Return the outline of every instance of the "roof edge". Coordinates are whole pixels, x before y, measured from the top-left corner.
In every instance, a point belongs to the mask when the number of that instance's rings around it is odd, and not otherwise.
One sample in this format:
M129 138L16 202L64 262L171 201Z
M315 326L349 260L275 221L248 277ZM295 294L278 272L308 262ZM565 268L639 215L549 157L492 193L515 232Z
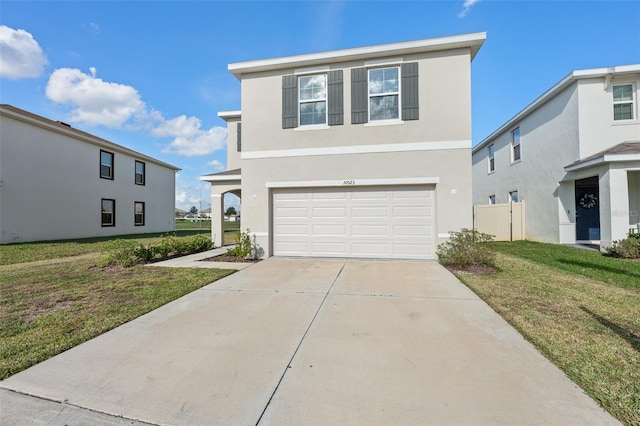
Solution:
M8 104L0 104L0 115L15 119L68 137L101 147L119 151L124 154L139 158L176 171L180 171L182 169L131 149L62 123L44 117Z
M486 39L486 32L473 33L424 39L354 48L266 59L228 64L228 70L239 79L242 74L288 68L324 64L328 61L337 62L365 59L382 56L397 55L455 49L460 48L471 48L471 61L473 59Z
M538 97L519 112L513 116L497 129L491 133L473 148L472 155L488 144L507 129L513 126L515 122L519 121L543 105L557 94L568 87L574 82L582 79L602 77L615 74L619 75L623 74L640 72L640 64L625 65L601 68L577 70L572 71L557 83Z

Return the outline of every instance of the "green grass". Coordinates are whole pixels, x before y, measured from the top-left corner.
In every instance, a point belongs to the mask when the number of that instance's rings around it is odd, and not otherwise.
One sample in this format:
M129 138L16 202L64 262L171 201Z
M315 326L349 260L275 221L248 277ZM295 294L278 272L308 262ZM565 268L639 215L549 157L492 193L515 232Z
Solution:
M565 271L598 280L606 283L640 290L640 262L636 260L615 258L604 256L599 252L594 250L578 249L574 247L527 241L519 241L510 243L497 242L490 245L497 251L505 254L509 254L540 263Z
M530 242L492 243L498 253L497 260L498 273L491 275L472 275L462 274L458 277L516 328L546 356L614 416L627 425L640 425L640 294L639 279L640 263L621 259L607 258L597 252L556 245Z
M93 239L62 242L19 244L0 247L4 264L0 266L0 380L7 377L135 318L229 274L235 271L214 269L162 268L147 266L101 268L99 264L106 255L106 239ZM148 242L161 236L137 236L140 241Z

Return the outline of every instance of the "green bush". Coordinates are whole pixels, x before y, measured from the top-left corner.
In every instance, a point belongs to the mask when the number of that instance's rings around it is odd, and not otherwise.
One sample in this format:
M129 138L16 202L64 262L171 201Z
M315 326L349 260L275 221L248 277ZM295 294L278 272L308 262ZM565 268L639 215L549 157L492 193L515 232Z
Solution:
M255 244L252 241L249 228L246 232L239 232L237 237L236 246L228 251L227 255L235 256L244 259L254 259L256 256Z
M174 235L165 235L158 243L146 245L135 240L126 240L120 239L112 241L108 246L108 255L102 263L104 266L116 264L127 267L131 266L137 263L146 263L156 259L161 260L173 255L180 255L189 254L211 249L212 245L210 238L203 235L196 235L183 238L179 238Z
M607 255L614 257L622 258L635 259L640 259L640 234L630 234L626 239L622 240L613 241L612 246L605 249Z
M137 241L133 240L116 239L107 244L107 248L109 253L102 263L105 266L117 264L118 265L127 266L131 266L135 263L136 257L136 253Z
M450 236L449 240L439 245L436 252L441 264L446 265L452 265L464 267L474 265L495 266L495 253L489 248L487 243L493 241L493 236L473 230L464 228L457 232L450 232Z

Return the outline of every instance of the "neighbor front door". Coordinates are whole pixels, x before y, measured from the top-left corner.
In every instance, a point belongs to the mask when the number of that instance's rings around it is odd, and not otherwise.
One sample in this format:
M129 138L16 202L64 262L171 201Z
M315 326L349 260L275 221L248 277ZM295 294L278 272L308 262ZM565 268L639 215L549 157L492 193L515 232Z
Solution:
M576 240L588 241L591 240L600 240L600 223L599 200L599 187L598 176L588 178L575 181L576 222Z

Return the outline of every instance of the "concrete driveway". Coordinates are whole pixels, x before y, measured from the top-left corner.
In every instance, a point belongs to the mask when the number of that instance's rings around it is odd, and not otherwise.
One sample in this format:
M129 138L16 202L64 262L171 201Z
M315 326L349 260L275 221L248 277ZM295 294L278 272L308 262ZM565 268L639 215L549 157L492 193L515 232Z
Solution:
M424 262L285 259L273 257L216 282L0 383L1 424L130 424L140 422L156 424L294 425L481 424L617 424L614 420L473 293L437 263Z

